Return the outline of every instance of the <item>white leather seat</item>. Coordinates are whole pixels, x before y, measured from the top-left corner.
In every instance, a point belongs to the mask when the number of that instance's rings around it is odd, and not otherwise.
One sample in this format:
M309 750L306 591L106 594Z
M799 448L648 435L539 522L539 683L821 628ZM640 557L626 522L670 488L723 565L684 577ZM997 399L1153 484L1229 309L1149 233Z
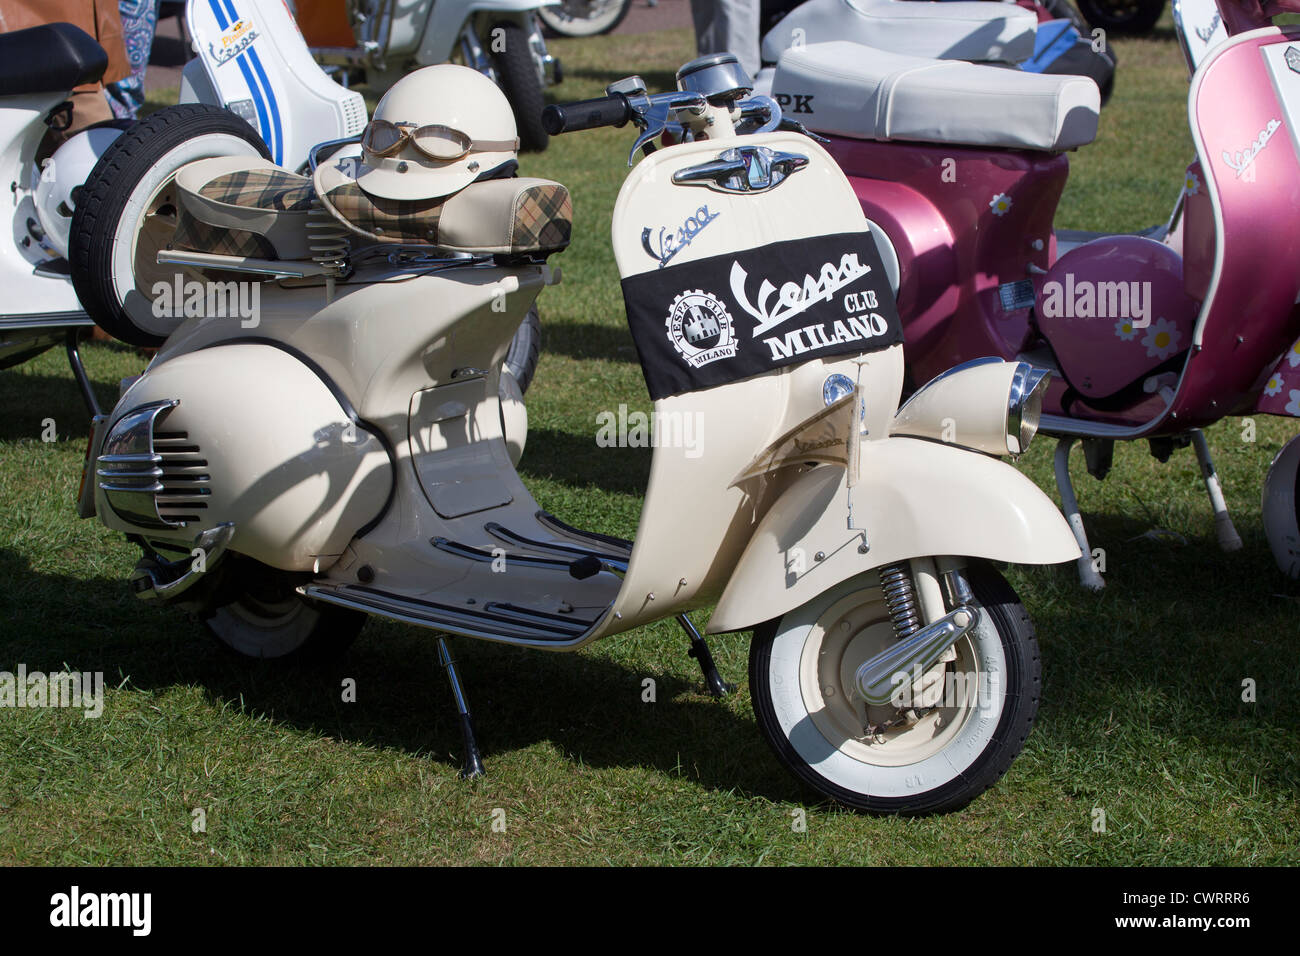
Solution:
M1085 77L1028 73L1009 68L902 55L848 42L831 42L788 50L778 61L771 92L781 102L798 102L796 119L815 131L861 139L917 141L1015 149L1062 150L1087 144L1095 138L1101 99L1096 82Z
M946 59L1019 63L1031 57L1034 49L1037 17L1030 11L1010 3L968 2L922 2L895 0L809 0L780 20L763 39L761 48L763 63L775 63L792 45L840 41L860 43L901 54Z

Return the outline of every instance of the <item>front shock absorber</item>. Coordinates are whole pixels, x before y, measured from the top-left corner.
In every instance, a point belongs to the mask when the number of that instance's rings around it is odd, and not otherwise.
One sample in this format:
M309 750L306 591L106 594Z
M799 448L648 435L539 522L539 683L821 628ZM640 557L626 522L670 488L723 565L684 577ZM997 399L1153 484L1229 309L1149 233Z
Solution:
M897 639L902 640L912 635L921 628L922 623L915 589L907 562L903 561L883 567L880 572L881 584L886 605Z

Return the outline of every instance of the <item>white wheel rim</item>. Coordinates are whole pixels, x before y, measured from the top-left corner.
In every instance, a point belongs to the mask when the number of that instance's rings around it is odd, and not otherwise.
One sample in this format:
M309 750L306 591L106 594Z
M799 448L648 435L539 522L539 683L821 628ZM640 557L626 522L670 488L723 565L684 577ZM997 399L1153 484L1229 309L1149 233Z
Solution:
M1006 677L1005 653L994 622L986 610L975 628L957 643L958 659L950 668L963 679L951 681L951 695L941 706L914 724L869 740L859 720L869 714L851 684L858 665L895 638L878 589L878 576L873 573L847 581L782 619L773 643L767 678L778 725L793 749L815 772L837 787L862 795L899 798L934 790L962 776L992 742L1005 705ZM974 687L976 692L962 700L964 687ZM872 716L895 710L872 708ZM845 620L851 624L847 633L838 626Z
M246 597L219 609L208 624L219 639L244 656L255 658L271 659L285 656L301 647L310 637L319 617L319 611L309 606L295 595L291 594L278 601L266 602Z
M232 134L216 133L199 136L183 142L160 158L132 190L116 226L112 245L111 264L114 293L136 327L164 338L180 323L175 317L154 317L151 285L157 274L150 272L145 279L151 287L141 290L137 258L142 253L138 237L148 226L147 220L159 207L167 190L173 187L175 172L189 162L217 156L247 156L261 158L256 149L245 140Z

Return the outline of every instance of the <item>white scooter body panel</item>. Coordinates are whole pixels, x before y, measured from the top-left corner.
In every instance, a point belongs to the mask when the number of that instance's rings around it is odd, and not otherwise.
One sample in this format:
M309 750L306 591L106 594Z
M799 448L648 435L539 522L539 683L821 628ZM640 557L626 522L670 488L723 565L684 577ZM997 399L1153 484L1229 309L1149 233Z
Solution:
M306 162L310 148L321 142L360 135L368 116L362 95L333 82L314 61L294 18L281 0L187 0L187 24L198 57L187 66L180 102L211 102L226 107L247 120L262 137L277 164L296 170Z
M0 177L16 186L7 197L9 234L0 244L0 289L4 289L4 302L0 309L0 345L6 326L30 328L43 324L62 326L91 325L67 277L34 275L35 266L56 256L36 241L29 231L28 220L39 221L33 198L34 177L39 175L32 164L38 147L46 131L44 117L67 97L66 93L42 93L4 98L0 119ZM58 170L46 170L46 175L56 174Z

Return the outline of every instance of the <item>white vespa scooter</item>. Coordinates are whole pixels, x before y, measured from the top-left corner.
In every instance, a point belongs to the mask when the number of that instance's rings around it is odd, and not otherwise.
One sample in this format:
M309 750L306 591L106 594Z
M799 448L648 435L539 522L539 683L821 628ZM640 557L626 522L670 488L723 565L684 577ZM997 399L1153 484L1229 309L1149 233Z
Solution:
M0 287L6 291L0 322L0 368L19 363L60 342L66 342L73 371L91 408L95 401L77 351L76 337L103 314L96 301L84 306L71 282L68 262L72 221L82 186L105 153L132 124L117 121L83 131L68 139L50 157L37 157L48 127L67 120L65 102L72 87L99 79L107 63L106 54L90 36L68 24L54 23L0 36L0 170L11 185L11 228L0 244ZM186 14L196 55L185 67L179 101L200 117L191 123L189 139L178 161L225 153L266 154L293 169L306 164L310 149L320 141L358 135L367 122L363 97L332 82L314 62L289 13L278 0L237 0L243 15L235 16L234 0L188 0ZM145 142L160 132L146 121L125 135ZM160 342L126 333L126 340L145 345ZM110 332L123 332L122 328L109 317ZM219 109L229 110L234 116L213 115Z
M893 268L881 259L846 179L823 149L783 121L775 101L757 96L732 55L698 59L678 71L678 92L650 95L637 77L618 83L601 99L547 108L551 133L636 123L647 154L671 123L694 139L646 155L623 184L613 218L613 239L633 335L655 405L656 445L636 542L576 529L540 509L512 466L496 401L498 368L515 326L541 288L560 279L545 258L568 242L569 202L562 185L529 178L476 182L450 197L440 211L438 243L355 248L338 272L280 259L283 278L263 284L260 327L195 317L176 329L147 371L95 425L81 510L138 541L145 553L131 585L138 597L195 609L220 641L251 657L273 657L343 644L370 614L454 635L564 652L665 617L679 620L715 694L726 690L687 612L715 605L708 633L754 629L749 675L758 724L786 766L822 794L867 811L925 813L957 809L994 783L1019 751L1038 707L1039 655L1025 608L989 562L1062 563L1080 555L1072 534L1051 500L998 456L1021 453L1034 433L1044 382L1029 365L988 360L940 376L898 409L903 370ZM226 223L204 187L240 165L212 159L177 176L191 214ZM466 774L482 772L468 705L444 637L437 636L466 734ZM223 271L245 267L237 257L174 250L159 257ZM356 168L348 155L323 164L314 177L318 194ZM525 217L530 243L500 252ZM294 240L289 223L275 239L287 249ZM673 440L689 421L697 441Z

